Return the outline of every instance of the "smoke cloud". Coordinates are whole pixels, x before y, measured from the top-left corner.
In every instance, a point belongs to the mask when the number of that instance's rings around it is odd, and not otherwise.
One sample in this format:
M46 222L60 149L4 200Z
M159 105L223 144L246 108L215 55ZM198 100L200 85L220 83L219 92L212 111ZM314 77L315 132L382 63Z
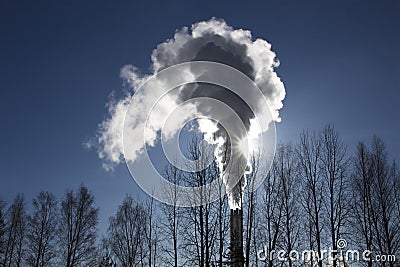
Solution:
M124 160L123 155L122 132L125 117L128 106L134 104L136 108L145 110L155 103L146 102L149 96L158 92L138 90L143 83L152 75L168 67L181 63L193 61L211 61L225 64L237 69L247 75L260 89L266 98L271 109L273 121L280 122L279 111L283 106L282 102L285 96L285 89L283 83L274 70L280 64L271 48L271 44L262 39L253 39L250 31L241 29L233 29L225 21L213 18L209 20L193 24L190 29L185 27L177 31L173 37L165 42L158 45L153 51L151 56L152 64L151 68L152 72L148 75L140 75L138 69L131 65L124 66L121 71L121 76L132 89L122 100L110 102L108 106L108 117L100 124L96 142L98 147L98 156L105 161L104 167L109 169ZM225 163L221 152L227 142L234 142L246 135L250 136L257 135L255 132L253 111L249 107L239 96L224 88L215 85L200 83L193 83L172 91L158 103L158 108L148 119L146 113L131 119L131 129L126 137L130 140L130 147L134 153L125 154L125 160L134 162L144 151L144 143L151 146L156 144L161 130L164 117L176 108L183 101L199 97L207 97L221 101L228 105L240 118L245 130L234 135L232 140L227 140L225 131L219 124L206 119L198 121L200 131L204 133L207 142L218 145L215 153L221 170ZM177 127L189 117L199 115L208 116L219 112L217 107L197 105L187 105L178 115ZM134 139L135 131L142 131L146 122L151 131L146 134L145 141ZM178 132L179 128L170 127L161 133L165 137L171 136ZM240 202L238 196L231 187L230 199L232 203L231 207ZM255 95L249 98L255 106L263 104ZM232 124L238 124L237 119L226 118ZM133 95L135 94L134 103L130 103ZM244 129L238 125L237 129Z

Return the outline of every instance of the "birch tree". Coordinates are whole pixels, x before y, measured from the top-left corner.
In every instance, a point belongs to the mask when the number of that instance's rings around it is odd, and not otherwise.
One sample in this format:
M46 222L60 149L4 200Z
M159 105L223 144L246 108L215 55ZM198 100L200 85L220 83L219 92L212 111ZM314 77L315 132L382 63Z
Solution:
M95 204L93 195L90 193L86 187L82 186L76 191L69 190L61 203L61 210L59 230L59 248L61 251L61 264L67 267L86 266L93 265L96 257L96 246L98 215L98 209Z
M8 267L15 266L17 267L22 266L23 260L24 247L26 224L26 215L24 199L23 195L20 194L15 197L13 204L9 208L7 214L7 225L5 245L5 255L3 261L3 266Z
M41 192L33 201L33 214L28 217L28 224L27 239L28 243L27 248L27 257L26 261L29 266L39 267L50 266L54 265L54 259L56 255L56 233L58 218L58 211L57 202L55 196L48 192Z

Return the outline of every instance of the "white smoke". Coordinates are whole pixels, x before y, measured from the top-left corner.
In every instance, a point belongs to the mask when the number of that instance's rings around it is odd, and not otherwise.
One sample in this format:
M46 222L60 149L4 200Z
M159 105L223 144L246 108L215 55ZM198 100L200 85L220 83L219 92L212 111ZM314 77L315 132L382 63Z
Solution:
M138 90L148 77L170 66L185 62L197 60L205 60L214 61L226 64L240 70L252 79L264 94L272 110L273 120L280 121L279 111L283 106L282 102L285 96L285 89L282 82L274 70L280 64L271 48L271 44L262 39L253 40L250 31L241 29L233 29L222 20L213 18L209 20L193 24L190 29L184 27L176 32L172 39L158 45L153 51L151 56L152 64L152 73L145 75L140 75L137 68L131 65L124 66L121 71L121 76L133 90L122 99L109 103L108 116L100 125L96 141L98 145L98 156L104 160L106 168L110 168L124 160L123 153L122 135L125 116L128 106L134 104L135 108L144 110L155 103L146 103L147 96L158 92ZM175 90L158 103L159 111L147 118L148 113L131 119L130 130L125 138L129 139L131 151L126 161L134 161L144 152L144 141L135 139L135 131L142 131L146 120L151 130L146 136L145 144L153 146L157 143L157 135L161 130L164 117L177 107L181 98L189 99L196 90L189 91L189 95L181 90ZM222 136L215 135L219 130L218 123L205 119L198 121L200 131L204 133L205 140L212 144L217 144L217 149L215 153L220 169L224 168L220 153L226 141ZM241 117L247 128L249 139L255 138L261 131L254 125L252 115L247 111L243 111ZM182 121L194 115L205 115L201 106L190 105L183 111L179 117ZM161 132L165 136L171 136L180 130L181 123L176 122L177 128L169 128L167 132ZM213 86L202 90L212 97ZM259 99L255 98L251 100L258 104ZM134 103L130 103L131 99L135 93ZM243 109L238 108L239 114ZM238 100L232 100L234 104Z

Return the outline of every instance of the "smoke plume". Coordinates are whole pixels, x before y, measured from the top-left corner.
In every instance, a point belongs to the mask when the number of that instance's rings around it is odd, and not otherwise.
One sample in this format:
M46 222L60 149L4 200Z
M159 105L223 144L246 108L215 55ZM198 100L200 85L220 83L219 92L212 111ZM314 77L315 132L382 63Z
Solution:
M283 106L282 102L285 96L285 89L282 82L274 70L280 64L271 48L271 44L262 39L253 39L250 31L241 29L233 29L225 21L213 18L207 21L203 21L192 25L190 29L185 27L177 31L173 37L165 42L158 45L153 51L151 57L152 62L151 73L147 75L140 75L138 69L131 65L124 66L121 71L121 76L132 89L123 99L109 103L108 108L109 116L100 124L97 139L99 157L103 159L105 168L111 168L124 160L123 155L122 132L126 111L133 95L135 94L135 108L144 110L155 103L146 102L147 96L155 93L138 90L148 77L166 68L180 63L194 61L211 61L225 64L237 69L247 75L260 89L266 98L271 109L273 121L280 121L279 111ZM146 136L145 144L152 146L156 145L158 136L162 128L163 117L170 111L175 109L177 105L183 101L199 97L207 97L221 101L230 106L239 117L244 128L244 132L237 132L230 141L226 137L225 129L219 124L206 119L198 121L200 131L204 133L206 141L217 146L215 153L221 172L226 164L223 149L229 143L239 140L244 136L254 135L254 113L249 107L239 96L224 88L215 85L200 83L185 85L178 90L174 90L158 103L159 111L147 118L147 114L132 118L130 136L124 137L130 139L130 147L135 152L125 156L125 160L134 162L144 152L144 145L143 140L135 140L135 131L142 131L147 119L150 126L151 130ZM214 107L198 105L188 105L178 117L182 121L193 115L209 116L218 112L218 108ZM224 176L223 178L230 197L231 208L239 207L240 197L231 186ZM176 133L180 129L169 127L167 131L163 129L161 134L167 137ZM261 103L259 98L250 96L252 103L256 106ZM226 118L232 124L238 124L237 119ZM234 150L228 153L236 153ZM177 127L181 124L177 122Z

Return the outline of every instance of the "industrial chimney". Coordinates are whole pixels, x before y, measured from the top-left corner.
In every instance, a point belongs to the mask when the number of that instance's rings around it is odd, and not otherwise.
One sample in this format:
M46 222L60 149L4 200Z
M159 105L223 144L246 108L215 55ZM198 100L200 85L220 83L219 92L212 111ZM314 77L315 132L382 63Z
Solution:
M232 267L243 267L244 263L243 250L243 213L241 209L237 209L235 210L231 209L230 218L230 262Z

